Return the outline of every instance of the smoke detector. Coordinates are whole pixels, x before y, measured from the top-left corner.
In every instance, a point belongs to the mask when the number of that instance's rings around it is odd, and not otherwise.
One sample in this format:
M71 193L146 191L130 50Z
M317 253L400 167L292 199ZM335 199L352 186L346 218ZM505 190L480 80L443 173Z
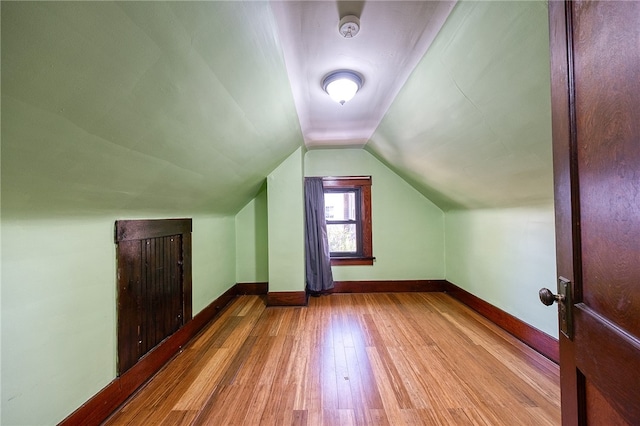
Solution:
M355 37L358 33L360 29L360 21L358 17L353 15L347 15L342 18L339 23L339 31L341 35L345 38L351 38Z

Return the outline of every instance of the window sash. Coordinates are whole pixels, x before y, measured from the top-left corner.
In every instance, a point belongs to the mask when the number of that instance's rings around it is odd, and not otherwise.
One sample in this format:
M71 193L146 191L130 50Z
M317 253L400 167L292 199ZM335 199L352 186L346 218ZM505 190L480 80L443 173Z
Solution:
M351 220L350 219L342 220L326 219L327 226L334 225L355 225L356 251L330 251L330 257L345 257L362 256L362 232L361 209L361 192L360 188L346 188L344 189L324 189L325 194L333 193L331 194L354 194L355 214L355 219Z
M342 192L350 190L356 190L360 191L360 196L359 205L356 209L359 216L360 226L358 240L360 245L359 249L359 253L351 252L338 255L331 253L332 265L372 265L374 260L372 248L371 200L371 176L352 176L350 177L323 177L324 192L335 190ZM329 219L326 224L330 224L333 220Z

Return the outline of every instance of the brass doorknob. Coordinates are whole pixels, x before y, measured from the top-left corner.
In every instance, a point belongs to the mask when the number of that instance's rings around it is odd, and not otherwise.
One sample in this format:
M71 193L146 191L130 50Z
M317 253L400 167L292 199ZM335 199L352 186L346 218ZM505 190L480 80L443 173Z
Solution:
M544 305L549 306L553 304L555 302L564 302L565 297L562 295L553 294L550 290L546 288L543 288L539 290L539 296L540 300Z

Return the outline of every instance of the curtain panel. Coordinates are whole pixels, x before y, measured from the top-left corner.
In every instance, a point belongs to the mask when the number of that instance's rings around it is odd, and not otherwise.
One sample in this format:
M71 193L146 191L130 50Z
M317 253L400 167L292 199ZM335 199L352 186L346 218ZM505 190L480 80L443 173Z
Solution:
M318 177L305 178L305 235L306 287L308 292L313 295L328 291L334 287L330 258L325 217L325 212L323 182L322 178Z

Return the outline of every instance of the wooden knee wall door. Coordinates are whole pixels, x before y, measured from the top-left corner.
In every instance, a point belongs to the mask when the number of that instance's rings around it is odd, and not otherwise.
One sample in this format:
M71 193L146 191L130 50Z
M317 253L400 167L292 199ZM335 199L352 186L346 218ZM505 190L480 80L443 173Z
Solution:
M117 306L118 336L118 375L124 373L163 340L175 332L190 320L192 315L191 266L191 239L192 223L191 219L167 219L165 220L121 220L115 222L115 241L117 245L117 264L118 298Z

